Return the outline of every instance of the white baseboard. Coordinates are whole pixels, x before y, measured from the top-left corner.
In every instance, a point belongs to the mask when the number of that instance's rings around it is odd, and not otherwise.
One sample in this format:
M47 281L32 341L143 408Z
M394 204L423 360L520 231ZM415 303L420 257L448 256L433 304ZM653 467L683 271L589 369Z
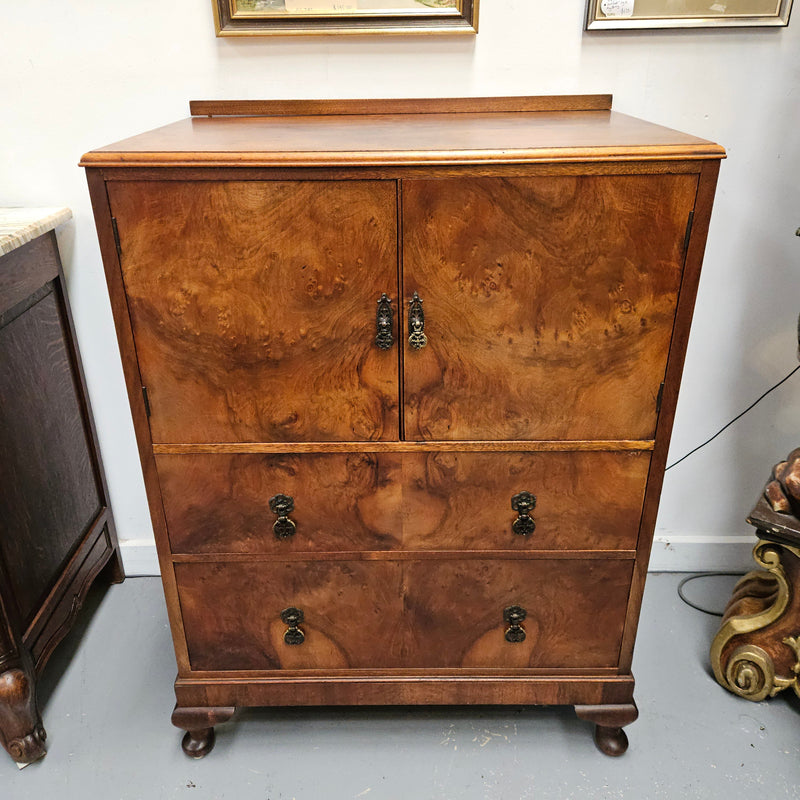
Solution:
M754 567L751 557L752 549L756 541L755 536L739 535L733 536L694 534L673 535L659 534L655 538L651 555L649 571L656 572L747 571ZM120 545L126 576L158 576L160 572L155 545L148 538L123 541Z
M725 535L683 534L671 536L665 533L655 535L650 560L649 571L654 572L733 572L737 571L746 572L756 567L751 558L753 548L757 541L755 535Z
M151 539L135 539L120 542L120 550L126 577L149 576L160 576L160 569L155 545Z

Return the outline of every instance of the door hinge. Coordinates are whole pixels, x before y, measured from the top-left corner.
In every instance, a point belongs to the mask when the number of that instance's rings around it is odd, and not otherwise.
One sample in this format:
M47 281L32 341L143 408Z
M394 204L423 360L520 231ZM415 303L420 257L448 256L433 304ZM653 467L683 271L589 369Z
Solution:
M663 395L664 385L663 381L660 385L657 397L656 406L656 413L659 414L661 409Z
M683 245L683 250L684 254L687 252L692 230L693 225L694 211L691 211L688 217L685 234Z
M112 217L111 221L115 245L118 258L121 258L121 246L118 228L116 218Z
M148 394L146 385L141 387L145 407L146 415L149 419L151 415L151 411Z

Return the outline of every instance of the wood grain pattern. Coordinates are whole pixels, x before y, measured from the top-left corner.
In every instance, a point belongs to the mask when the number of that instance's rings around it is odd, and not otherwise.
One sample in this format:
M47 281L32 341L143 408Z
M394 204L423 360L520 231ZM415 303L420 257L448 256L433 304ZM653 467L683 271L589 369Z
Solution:
M241 706L398 705L482 705L489 704L522 705L589 703L593 704L630 702L633 696L634 683L632 675L612 676L537 676L533 674L522 676L490 675L477 676L452 672L448 675L404 675L386 674L337 676L332 675L323 681L314 674L302 677L288 677L283 674L272 677L208 678L204 679L180 678L175 683L176 695L180 704L203 704L212 706L229 703Z
M447 181L447 191L436 181L403 181L403 298L417 290L424 301L428 347L405 352L405 432L409 439L645 439L653 437L660 383L663 379L681 276L685 230L696 192L696 178L688 175L519 179L459 179Z
M349 562L177 564L176 571L192 667L197 670L356 669L481 667L500 669L527 667L608 667L617 664L632 565L629 561L454 562ZM527 608L526 641L515 646L504 640L503 608L516 603ZM282 641L287 627L280 619L280 612L289 605L303 610L305 642L295 647Z
M336 553L365 550L448 551L635 550L649 457L647 453L431 453L412 454L194 455L160 455L156 458L173 554L208 553L274 554L281 557L302 553ZM537 527L530 537L515 535L511 526L517 515L510 507L511 496L524 489L533 492L539 500L533 513ZM276 517L267 506L270 497L279 493L293 496L295 509L289 516L298 527L291 539L277 539L272 527Z
M606 94L582 95L439 98L387 99L360 100L356 99L290 100L232 100L190 101L190 115L195 116L295 116L403 114L448 113L474 113L611 110L613 96Z
M157 464L172 553L270 553L284 556L291 553L389 549L402 547L401 514L402 492L399 457L393 456L354 453L349 455L157 455ZM279 540L272 531L276 516L269 509L268 498L280 493L294 497L294 509L289 515L298 528L291 538Z
M509 668L536 667L608 667L617 665L633 564L623 561L531 561L527 562L488 560L484 562L453 562L441 564L429 561L405 563L406 591L404 598L404 614L412 642L407 657L409 664L416 666ZM518 604L528 612L522 625L527 638L520 643L510 643L503 637L508 626L503 619L504 608Z
M649 462L648 453L435 453L404 455L402 481L403 547L408 550L508 550L522 553L533 550L635 550ZM528 537L513 533L512 525L518 514L511 507L511 497L522 490L535 494L537 501L532 513L537 529Z
M179 674L188 671L189 665L174 574L169 558L169 545L148 420L142 390L142 383L123 278L114 236L114 229L107 189L108 185L101 170L87 169L86 174L103 262L109 296L120 352L127 393L136 436L137 447L145 485L150 516L153 526L161 576L169 615L169 621Z
M396 351L380 351L374 344L376 302L383 291L396 298L395 188L393 183L234 183L128 183L109 186L112 213L116 216L122 244L122 266L141 373L152 408L150 426L153 442L360 440L397 438L397 390Z
M220 117L187 119L84 154L80 166L135 168L144 166L289 167L403 165L595 162L722 158L726 151L711 142L611 111L593 111L421 114L388 114L364 116L264 117Z
M4 387L0 415L0 486L0 554L7 565L13 565L8 577L24 630L30 623L77 544L101 511L101 495L95 476L93 458L81 406L80 391L72 367L64 321L54 290L0 330L0 386Z
M192 669L205 670L248 670L343 668L347 667L380 669L400 663L403 640L399 630L403 623L400 604L402 575L398 565L390 562L374 563L316 561L300 563L249 564L245 563L177 564L175 570ZM283 638L288 626L280 619L281 610L292 606L301 609L306 617L300 627L307 639L302 645L287 645Z

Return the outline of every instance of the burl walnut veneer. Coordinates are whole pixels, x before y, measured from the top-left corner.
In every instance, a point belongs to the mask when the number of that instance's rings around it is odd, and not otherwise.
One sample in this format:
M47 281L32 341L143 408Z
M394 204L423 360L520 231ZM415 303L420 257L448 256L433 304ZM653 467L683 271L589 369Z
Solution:
M455 100L193 103L195 117L84 155L146 482L178 663L174 723L185 730L184 751L201 757L213 747L213 727L240 706L355 704L569 704L594 725L600 749L617 756L628 746L622 726L636 719L631 659L672 421L722 148L715 144L612 112L608 96Z

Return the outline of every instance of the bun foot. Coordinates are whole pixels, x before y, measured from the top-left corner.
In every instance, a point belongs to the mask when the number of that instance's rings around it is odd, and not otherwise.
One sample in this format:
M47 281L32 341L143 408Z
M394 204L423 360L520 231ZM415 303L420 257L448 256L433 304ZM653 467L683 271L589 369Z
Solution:
M630 704L608 705L575 705L576 715L580 718L595 723L594 741L598 749L606 755L615 757L623 755L628 748L628 739L622 727L636 720L638 716L638 709L632 700Z
M215 737L214 728L212 727L197 731L187 731L182 740L182 748L184 753L191 758L198 759L202 758L208 754L213 749L215 742Z
M628 748L629 743L627 735L621 727L609 727L596 725L594 735L594 740L597 747L600 751L609 756L616 757L623 755Z
M187 756L197 759L204 757L214 748L215 740L214 725L225 722L231 718L235 711L235 707L180 707L176 705L172 715L172 722L176 727L184 729L186 733L182 740L182 749Z

